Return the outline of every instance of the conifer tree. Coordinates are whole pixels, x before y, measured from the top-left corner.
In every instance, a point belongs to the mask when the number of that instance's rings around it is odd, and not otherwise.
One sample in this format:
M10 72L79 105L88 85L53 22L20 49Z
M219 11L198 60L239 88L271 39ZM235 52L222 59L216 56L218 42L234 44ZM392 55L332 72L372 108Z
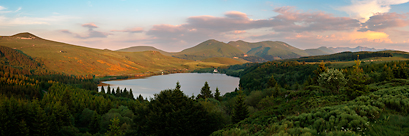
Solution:
M244 101L245 99L243 95L241 89L238 96L237 95L237 99L233 110L232 121L233 123L237 123L246 118L247 118L249 113L246 105Z
M181 86L178 80L176 84L176 89L180 90Z
M106 132L106 135L109 136L122 136L123 134L122 130L121 130L119 125L120 121L119 121L118 117L116 117L110 120L112 123L113 124L109 125L109 131Z
M140 94L137 99L138 101L143 102L144 100L144 99L141 94Z
M122 93L122 97L126 97L129 98L128 95L129 95L127 90L126 89L125 87L124 90Z
M274 87L277 83L275 79L273 74L272 74L268 82L268 87Z
M104 86L101 86L101 91L100 92L104 94L105 94Z
M132 89L130 89L129 96L130 98L134 100L135 99L133 93Z
M200 92L202 97L207 98L213 98L213 95L211 91L207 81L206 81L204 85L201 90L201 92Z
M111 89L109 83L107 89L107 94L111 94Z
M115 92L114 87L112 90L112 94L115 95L116 95Z
M119 85L116 90L115 96L120 96L121 94L121 88L120 90Z
M216 100L221 101L220 93L218 87L216 87L215 94L214 96Z

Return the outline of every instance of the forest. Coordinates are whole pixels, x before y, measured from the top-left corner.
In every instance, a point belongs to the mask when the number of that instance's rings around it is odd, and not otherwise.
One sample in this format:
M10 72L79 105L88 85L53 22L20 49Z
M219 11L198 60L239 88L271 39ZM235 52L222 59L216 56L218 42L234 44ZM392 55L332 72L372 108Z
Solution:
M0 46L0 123L0 135L4 136L25 135L130 135L207 135L222 136L237 135L241 136L250 135L409 135L409 79L409 61L393 61L378 63L362 63L359 58L366 55L361 54L354 56L354 65L335 69L329 63L309 64L297 61L270 61L262 63L241 64L220 68L221 72L240 77L240 88L221 96L219 90L210 90L210 85L206 82L197 96L188 97L180 88L183 84L175 83L175 88L162 91L149 100L139 96L133 96L132 90L113 88L107 86L97 91L98 80L92 75L68 75L47 70L42 62L10 48Z

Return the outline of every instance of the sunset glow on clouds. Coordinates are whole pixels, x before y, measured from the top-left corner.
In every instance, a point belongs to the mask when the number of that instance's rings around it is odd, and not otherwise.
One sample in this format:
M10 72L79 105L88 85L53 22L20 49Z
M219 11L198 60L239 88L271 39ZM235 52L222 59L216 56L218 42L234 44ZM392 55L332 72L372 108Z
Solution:
M131 46L153 46L168 51L177 51L194 46L208 39L214 39L225 42L236 40L242 40L250 42L255 42L268 40L285 42L302 49L315 48L322 46L335 47L352 47L361 46L394 49L409 51L409 8L409 0L358 0L330 2L326 3L310 1L317 4L313 6L299 5L282 0L242 2L236 1L219 1L215 1L186 3L182 1L174 1L170 3L166 1L138 2L132 1L105 2L99 1L91 1L53 2L54 6L45 7L40 11L36 10L35 5L41 2L35 4L30 1L9 1L0 3L0 35L11 35L21 32L30 32L44 38L84 46L101 49L106 48L114 50ZM107 10L107 5L119 5ZM68 8L75 6L75 10ZM186 4L182 7L177 5Z

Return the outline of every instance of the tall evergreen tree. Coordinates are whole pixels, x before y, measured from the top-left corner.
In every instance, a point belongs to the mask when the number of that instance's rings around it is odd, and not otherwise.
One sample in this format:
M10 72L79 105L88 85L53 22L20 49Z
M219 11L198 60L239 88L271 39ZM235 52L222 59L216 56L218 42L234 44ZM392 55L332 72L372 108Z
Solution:
M140 94L137 99L138 101L143 102L144 100L144 99L141 94Z
M115 95L116 95L115 92L114 87L112 90L112 94Z
M105 91L104 86L101 86L101 91L100 92L104 94L105 94Z
M124 88L124 91L122 93L122 97L125 97L130 98L128 97L129 95L129 94L126 88Z
M216 87L215 94L214 96L216 100L221 101L220 93L218 87Z
M244 101L245 99L243 95L241 89L238 96L237 95L237 99L233 110L232 121L233 123L237 123L246 118L247 118L249 113L246 105Z
M119 85L116 90L115 96L120 96L121 94L121 88L120 90Z
M129 96L130 99L135 99L133 93L132 89L130 89Z
M273 74L272 74L268 82L267 82L269 87L274 87L277 83L275 79Z
M180 90L181 86L178 80L176 84L176 89Z
M206 81L203 87L202 88L200 93L202 97L207 98L213 98L213 95L211 91L207 81Z
M107 89L107 94L111 94L111 89L109 83Z

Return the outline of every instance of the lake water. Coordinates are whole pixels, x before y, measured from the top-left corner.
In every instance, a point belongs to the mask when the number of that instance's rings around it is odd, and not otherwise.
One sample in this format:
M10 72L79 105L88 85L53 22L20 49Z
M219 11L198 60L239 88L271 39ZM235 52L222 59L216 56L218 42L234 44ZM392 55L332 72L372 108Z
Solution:
M169 89L173 89L176 87L176 83L178 80L181 86L181 90L187 95L191 97L193 93L196 97L200 92L201 88L203 87L205 82L207 81L214 95L215 91L217 86L222 96L227 92L231 92L238 88L239 82L239 78L235 77L228 76L224 74L202 73L176 73L178 74L173 74L153 76L144 78L122 80L104 81L101 83L109 84L111 88L115 88L115 91L118 86L122 89L126 88L127 90L132 89L134 96L138 97L140 93L144 98L153 98L154 94L158 94L162 90ZM107 85L103 86L107 91ZM100 90L101 85L98 89Z

